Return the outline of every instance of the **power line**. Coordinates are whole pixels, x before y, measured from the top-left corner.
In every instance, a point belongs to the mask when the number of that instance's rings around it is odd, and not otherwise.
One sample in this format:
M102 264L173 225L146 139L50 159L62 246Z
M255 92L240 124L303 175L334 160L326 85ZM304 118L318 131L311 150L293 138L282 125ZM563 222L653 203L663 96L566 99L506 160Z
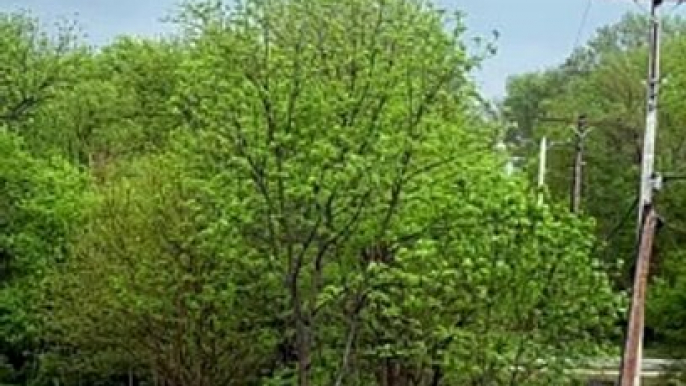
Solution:
M647 15L648 14L650 14L650 10L646 7L640 3L640 0L633 0L632 3L636 5L637 8Z
M684 2L684 0L679 0L681 1L677 1L676 4L673 5L668 12L670 14L674 13L678 7L679 8Z
M606 243L610 242L626 224L628 220L634 212L637 207L639 200L638 194L633 200L630 206L627 207L627 209L617 223L607 234L604 239Z
M579 46L582 36L588 20L593 3L593 0L587 0L587 2L584 10L582 16L575 40L575 42L573 46L572 51L576 50Z

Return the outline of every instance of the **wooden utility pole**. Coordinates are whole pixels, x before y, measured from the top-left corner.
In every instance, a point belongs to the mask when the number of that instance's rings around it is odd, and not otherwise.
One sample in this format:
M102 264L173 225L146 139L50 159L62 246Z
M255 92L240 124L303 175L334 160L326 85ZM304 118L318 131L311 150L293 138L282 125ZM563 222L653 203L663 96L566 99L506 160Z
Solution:
M572 122L572 120L564 118L557 118L543 117L539 120L546 122L557 122L570 124L574 123L576 126L574 129L574 145L575 149L572 181L570 191L570 211L577 214L580 210L582 197L583 177L583 164L584 142L589 131L587 119L585 114L580 114L577 118L576 122ZM541 156L538 158L544 160L539 163L539 188L542 187L545 173L545 161L543 153L545 137L541 138Z
M642 225L635 271L629 322L626 333L626 339L620 375L620 386L639 386L641 377L644 318L644 308L647 286L649 268L654 236L658 221L658 216L650 204L645 209L643 217L644 221Z
M660 37L660 22L657 9L663 0L651 0L649 59L648 67L646 125L643 142L642 163L640 182L637 229L638 245L631 305L622 359L620 375L620 386L639 386L642 366L645 301L647 282L657 217L653 205L653 193L659 181L654 170L655 141L657 128L658 96L660 76L659 67Z
M650 33L649 56L647 86L647 96L645 130L643 141L642 161L640 181L638 216L637 223L637 229L640 234L640 229L643 224L643 217L645 213L645 208L652 204L655 177L654 164L655 144L658 114L658 99L660 76L660 21L657 11L657 7L663 2L658 0L652 0L650 19Z
M584 140L587 133L586 126L586 116L582 114L578 116L577 125L575 131L575 151L573 173L572 183L571 202L570 209L572 213L578 213L580 210L582 193L583 179L583 164Z

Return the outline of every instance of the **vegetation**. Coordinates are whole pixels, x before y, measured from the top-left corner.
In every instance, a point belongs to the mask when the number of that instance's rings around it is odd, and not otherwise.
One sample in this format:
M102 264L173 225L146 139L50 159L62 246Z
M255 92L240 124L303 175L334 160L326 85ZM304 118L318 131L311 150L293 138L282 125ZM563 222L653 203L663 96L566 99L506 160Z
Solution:
M615 288L629 288L633 266L635 230L636 184L640 168L645 105L645 87L636 80L644 78L647 71L647 62L645 34L647 19L634 15L627 15L619 24L602 28L586 46L579 49L563 64L553 69L512 78L509 83L505 114L518 124L510 134L511 143L518 153L532 155L534 150L525 144L525 139L535 139L545 134L560 141L573 137L569 125L544 122L545 117L563 117L573 122L579 114L585 114L594 123L586 140L586 160L583 211L597 220L596 236L603 240L604 247L597 250L596 255L615 279ZM683 247L685 239L684 195L686 186L676 180L667 179L665 189L656 195L656 205L665 223L658 233L651 275L647 332L647 345L659 352L683 356L684 332L683 320ZM662 70L664 80L661 86L657 170L670 175L682 175L685 156L683 145L686 138L683 132L686 68L681 59L686 52L685 23L683 19L673 17L663 20L665 40L663 47ZM551 150L548 190L553 197L563 199L569 197L573 148Z
M122 38L99 50L87 49L69 27L50 37L27 15L3 15L0 24L0 385L356 385L573 385L568 369L578 360L618 353L633 241L633 222L621 220L634 198L642 120L644 59L641 47L645 21L633 15L605 29L556 69L512 78L501 110L489 115L469 76L483 59L466 48L463 22L422 0L244 0L230 7L215 1L186 3L174 19L178 33L168 40ZM649 319L652 343L677 350L686 340L681 242L686 224L682 187L675 184L659 196L659 205L669 222L659 237ZM528 163L523 173L505 174L507 157L495 148L504 137L512 153L536 160L529 142L543 134L565 140L571 131L539 120L545 116L574 117L582 112L599 123L588 139L583 214L568 213L570 150L551 152L550 178L546 193L531 189ZM680 125L684 117L684 22L669 19L662 104L660 170L677 170L685 155Z

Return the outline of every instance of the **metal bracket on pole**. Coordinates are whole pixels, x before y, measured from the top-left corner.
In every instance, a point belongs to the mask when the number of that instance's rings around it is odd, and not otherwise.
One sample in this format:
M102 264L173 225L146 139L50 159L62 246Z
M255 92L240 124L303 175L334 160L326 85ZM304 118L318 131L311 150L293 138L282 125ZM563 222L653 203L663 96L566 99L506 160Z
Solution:
M651 179L651 183L652 189L655 191L661 191L664 184L664 179L662 174L658 172L655 172L652 177Z

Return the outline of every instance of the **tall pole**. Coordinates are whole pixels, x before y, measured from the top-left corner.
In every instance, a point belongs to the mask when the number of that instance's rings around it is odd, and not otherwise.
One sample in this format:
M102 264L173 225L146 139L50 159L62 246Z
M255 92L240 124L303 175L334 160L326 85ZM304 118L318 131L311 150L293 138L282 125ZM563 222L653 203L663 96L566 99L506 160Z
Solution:
M620 379L620 386L639 386L642 366L645 301L648 273L652 251L653 238L657 221L657 217L653 208L653 191L655 187L654 156L657 123L659 80L660 21L657 14L657 8L663 0L651 0L649 59L648 68L646 125L643 143L642 163L640 183L638 214L638 246L631 305L622 360Z
M631 305L622 362L622 366L620 374L620 386L640 386L642 363L643 339L645 299L647 290L649 268L655 232L659 220L656 211L650 205L645 208L645 212L643 216L644 222L641 229L638 253L634 277Z
M580 209L582 193L583 177L583 163L584 141L586 133L586 115L579 115L575 132L575 151L572 188L570 209L572 213L578 213Z
M547 150L548 145L547 143L547 139L544 135L540 140L539 157L538 184L539 195L538 198L538 205L542 204L543 200L543 190L545 183L546 166Z
M638 211L637 228L639 231L643 223L643 218L646 207L652 204L655 172L654 171L654 164L655 142L658 119L658 99L660 75L659 67L660 61L660 21L657 12L657 8L662 1L660 0L652 0L650 20L650 34L649 55L647 87L647 97L645 129L643 141L642 163L640 181L639 202Z
M583 164L584 142L589 131L587 118L585 114L580 114L575 121L576 126L573 130L574 134L574 147L575 149L572 181L570 187L570 211L576 213L580 211L582 197L583 177ZM548 122L557 122L569 124L575 124L570 119L557 117L541 117L540 120ZM606 124L602 122L598 124Z

